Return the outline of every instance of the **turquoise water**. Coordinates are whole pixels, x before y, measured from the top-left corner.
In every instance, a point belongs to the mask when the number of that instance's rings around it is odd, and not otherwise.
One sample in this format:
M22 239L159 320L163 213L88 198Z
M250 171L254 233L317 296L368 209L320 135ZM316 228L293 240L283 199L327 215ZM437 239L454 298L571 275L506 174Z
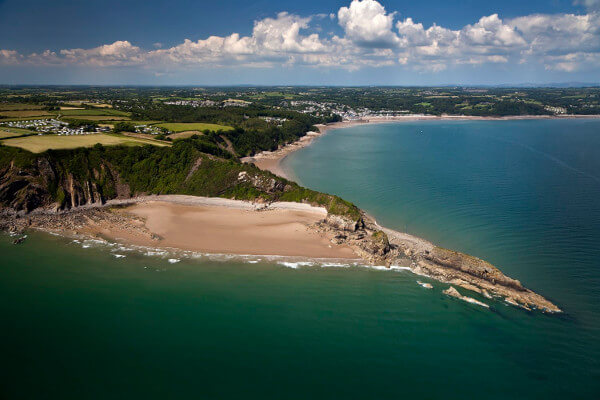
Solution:
M598 262L600 231L600 160L600 123L593 121L515 121L499 122L408 123L359 127L334 131L286 160L286 168L292 168L304 185L342 195L364 207L384 225L422 235L442 245L466 251L494 262L510 275L555 301L567 312L558 316L529 313L497 302L488 310L443 296L444 285L431 281L435 289L427 291L415 283L417 277L405 271L380 271L361 267L331 268L308 266L294 269L269 260L252 264L235 259L190 258L180 254L154 255L34 233L20 246L10 244L10 237L0 236L0 353L2 357L0 399L69 398L292 398L418 398L445 399L567 398L596 399L600 391L600 271Z

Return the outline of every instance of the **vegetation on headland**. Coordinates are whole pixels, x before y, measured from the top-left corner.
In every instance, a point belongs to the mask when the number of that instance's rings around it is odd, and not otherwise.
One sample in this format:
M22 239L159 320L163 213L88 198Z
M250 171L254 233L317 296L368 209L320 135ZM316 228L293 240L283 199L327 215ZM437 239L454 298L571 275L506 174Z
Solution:
M356 206L337 197L307 189L249 164L243 164L231 153L214 143L209 136L194 136L193 138L178 140L170 147L144 146L140 147L95 145L90 148L79 148L67 150L51 150L38 154L6 146L0 146L0 203L5 207L30 211L37 207L54 205L60 208L68 208L92 202L104 201L118 197L127 197L145 194L182 194L268 202L279 201L302 202L325 207L329 212L355 220L360 219L360 212Z

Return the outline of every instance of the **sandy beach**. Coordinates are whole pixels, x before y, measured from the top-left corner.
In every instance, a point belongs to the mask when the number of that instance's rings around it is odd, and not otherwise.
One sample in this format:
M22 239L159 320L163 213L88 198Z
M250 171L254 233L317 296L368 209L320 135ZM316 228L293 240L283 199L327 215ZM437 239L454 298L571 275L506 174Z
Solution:
M174 248L205 253L293 256L313 258L356 259L358 258L348 246L334 244L310 226L326 218L325 209L299 204L276 203L271 207L259 209L253 203L220 199L197 198L201 205L193 203L194 199L189 196L160 196L161 200L140 201L122 208L115 208L110 211L129 219L129 224L114 223L109 219L88 222L81 230L84 234L103 237L110 240L143 246L169 248Z
M408 115L389 117L374 117L367 119L344 121L326 124L321 124L315 125L319 130L318 132L310 131L303 137L299 140L282 147L274 151L264 151L252 157L248 157L242 158L242 162L253 163L260 169L272 172L276 175L291 180L295 179L285 172L281 166L282 160L290 154L311 144L314 139L324 134L330 130L338 129L367 124L377 124L397 122L422 121L446 121L469 120L475 121L524 120L549 119L565 119L600 118L600 115L573 115L551 116L544 115L534 116L481 117L477 116L445 115L440 116L430 115L417 115L412 114Z

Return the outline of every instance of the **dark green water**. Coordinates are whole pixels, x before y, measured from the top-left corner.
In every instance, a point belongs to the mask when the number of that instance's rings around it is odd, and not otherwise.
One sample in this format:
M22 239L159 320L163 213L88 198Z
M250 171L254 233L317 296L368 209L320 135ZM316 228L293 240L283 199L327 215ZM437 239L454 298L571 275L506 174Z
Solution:
M32 234L23 245L13 246L7 236L0 236L0 353L2 357L0 399L61 398L361 398L501 399L512 398L597 398L600 391L600 272L599 268L600 185L600 123L583 121L527 121L494 123L433 123L380 125L335 131L286 160L306 186L340 194L366 208L383 224L421 234L445 246L467 251L496 263L509 274L552 299L567 311L558 317L526 312L497 302L488 310L443 296L444 285L433 282L434 290L425 290L416 284L417 277L405 271L381 271L359 267L333 268L309 266L293 269L276 262L247 263L240 260L195 259L179 255L151 255L103 245L77 243L44 234ZM171 264L167 259L177 257L181 262Z

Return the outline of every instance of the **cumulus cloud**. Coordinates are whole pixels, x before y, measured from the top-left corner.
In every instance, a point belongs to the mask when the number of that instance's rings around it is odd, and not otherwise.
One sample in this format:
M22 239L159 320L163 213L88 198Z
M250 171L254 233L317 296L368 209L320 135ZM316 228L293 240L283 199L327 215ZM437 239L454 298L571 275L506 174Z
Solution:
M600 12L595 11L600 0L577 0L590 11L582 14L535 14L504 20L497 14L485 16L459 29L452 29L435 24L426 26L410 17L397 18L397 12L388 12L382 4L375 0L354 0L347 6L341 7L336 13L301 16L283 12L271 17L255 21L251 34L245 37L236 32L225 36L211 36L197 40L186 39L176 46L165 48L157 43L152 50L143 49L125 40L90 48L52 50L24 55L10 49L0 50L0 65L74 65L104 67L118 67L139 66L146 68L175 68L246 66L265 68L294 65L306 65L318 67L356 69L368 66L396 66L434 72L456 65L475 65L497 63L537 63L547 69L569 72L600 67ZM322 34L320 24L337 18L341 33Z
M349 7L341 7L337 13L340 26L343 28L347 38L362 46L385 47L394 46L398 41L398 37L392 30L395 13L388 14L383 6L378 2L374 0L353 0Z

